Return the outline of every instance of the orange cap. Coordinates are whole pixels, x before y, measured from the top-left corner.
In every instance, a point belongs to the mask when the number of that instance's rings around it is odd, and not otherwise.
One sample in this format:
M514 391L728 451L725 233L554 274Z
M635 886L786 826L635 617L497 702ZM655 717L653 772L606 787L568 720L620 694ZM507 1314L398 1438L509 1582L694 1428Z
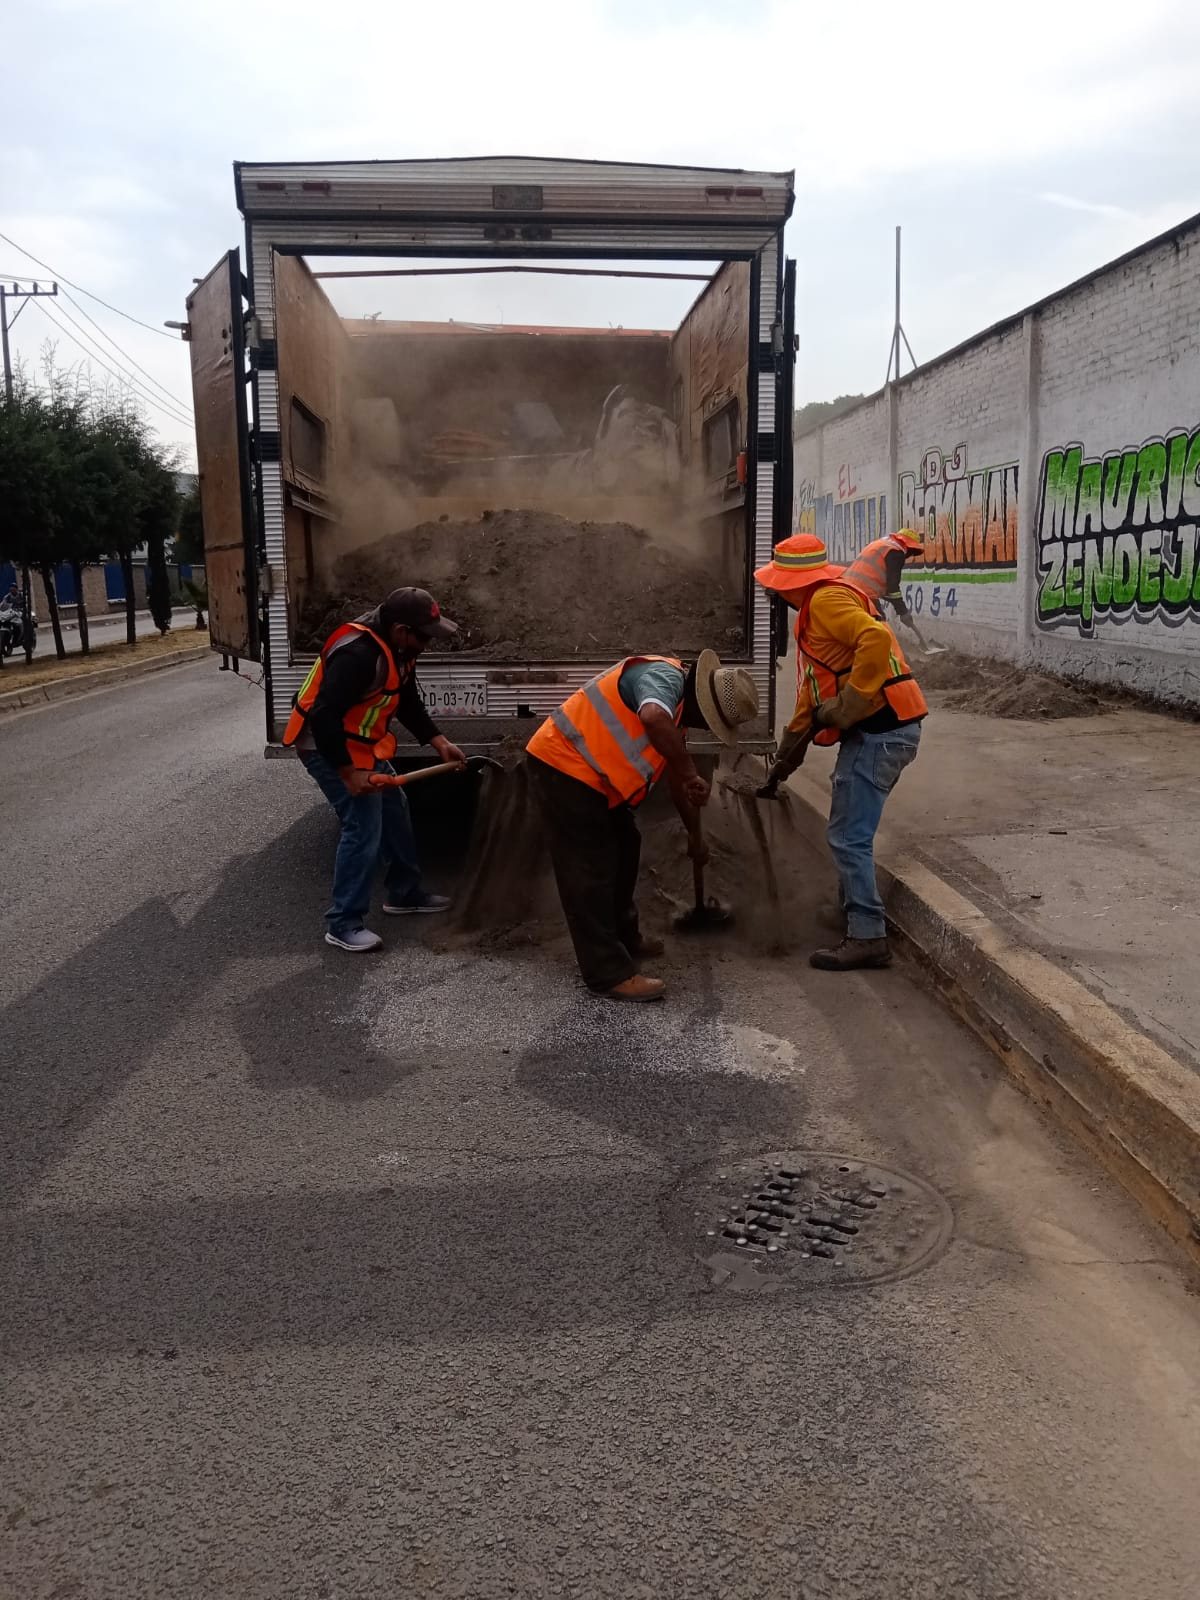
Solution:
M924 542L910 528L901 528L891 536L901 542L908 551L913 553L924 552Z

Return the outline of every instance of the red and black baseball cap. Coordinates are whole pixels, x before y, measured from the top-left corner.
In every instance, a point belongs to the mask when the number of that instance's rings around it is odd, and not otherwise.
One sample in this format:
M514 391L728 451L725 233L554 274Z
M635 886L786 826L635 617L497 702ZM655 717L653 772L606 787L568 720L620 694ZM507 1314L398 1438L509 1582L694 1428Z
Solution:
M442 615L437 602L429 592L421 588L404 587L393 590L380 606L380 620L386 628L400 623L427 640L451 638L459 633L458 625Z

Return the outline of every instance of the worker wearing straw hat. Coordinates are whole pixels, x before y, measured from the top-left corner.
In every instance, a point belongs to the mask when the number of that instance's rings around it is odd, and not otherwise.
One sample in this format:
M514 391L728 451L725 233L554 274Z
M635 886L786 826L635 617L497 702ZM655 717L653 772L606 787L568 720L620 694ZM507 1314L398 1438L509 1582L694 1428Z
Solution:
M815 951L810 960L818 968L838 971L890 965L885 918L874 869L873 844L887 796L916 753L927 705L891 629L881 618L875 601L848 581L848 573L829 563L825 545L814 535L800 533L775 546L772 561L754 573L757 582L796 609L797 705L762 795L767 796L802 762L810 744L839 745L827 837L839 873L841 906L845 914L846 936L837 947Z
M662 943L642 937L634 900L640 857L640 836L634 812L665 774L689 837L689 854L702 862L706 855L697 814L709 799L709 787L688 751L685 728L706 726L724 745L736 744L739 726L758 716L758 692L746 668L722 666L715 653L706 649L690 669L674 657L632 656L607 669L574 694L542 724L527 746L532 783L543 813L558 889L582 976L590 989L613 1000L650 1001L662 998L665 983L638 971L639 958L662 954Z

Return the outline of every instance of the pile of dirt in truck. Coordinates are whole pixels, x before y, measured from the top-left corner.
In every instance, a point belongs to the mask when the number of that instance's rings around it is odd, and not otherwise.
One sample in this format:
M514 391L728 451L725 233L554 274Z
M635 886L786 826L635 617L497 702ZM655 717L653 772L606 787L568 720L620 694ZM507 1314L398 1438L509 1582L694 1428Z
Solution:
M702 559L688 542L622 523L572 521L542 510L498 510L473 521L440 520L423 523L353 550L335 562L328 583L308 596L300 622L300 646L317 650L334 627L371 609L395 586L414 585L429 589L462 630L453 648L498 659L616 658L628 653L691 654L703 647L739 655L745 648L743 586L721 578L721 552Z

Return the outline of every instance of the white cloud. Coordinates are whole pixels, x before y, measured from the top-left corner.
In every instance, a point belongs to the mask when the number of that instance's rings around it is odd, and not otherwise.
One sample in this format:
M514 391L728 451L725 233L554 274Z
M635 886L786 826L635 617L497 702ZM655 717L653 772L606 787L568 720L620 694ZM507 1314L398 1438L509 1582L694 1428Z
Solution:
M1136 215L1127 208L1108 203L1090 201L1085 199L1055 192L1046 192L1037 196L1042 202L1065 209L1108 219L1124 221L1132 219Z

